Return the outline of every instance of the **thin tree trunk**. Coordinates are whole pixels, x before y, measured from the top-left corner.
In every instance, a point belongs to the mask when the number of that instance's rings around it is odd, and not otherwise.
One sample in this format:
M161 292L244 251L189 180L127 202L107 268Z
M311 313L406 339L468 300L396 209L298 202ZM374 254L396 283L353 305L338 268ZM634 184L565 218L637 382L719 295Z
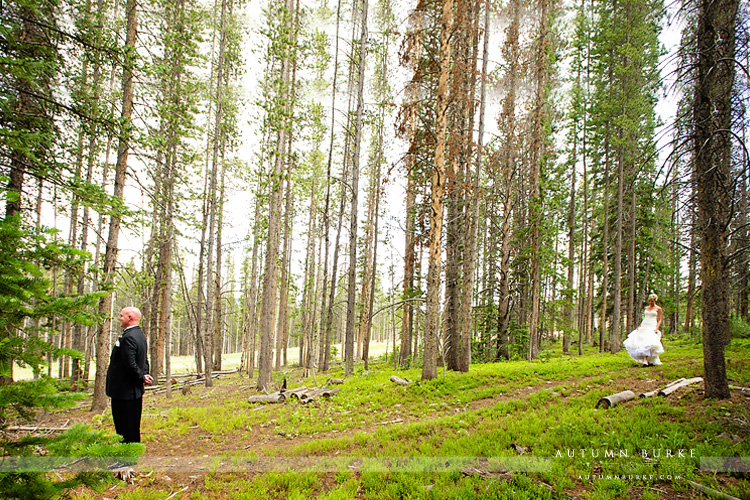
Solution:
M484 40L482 64L479 119L479 126L475 164L474 180L471 192L471 204L466 213L467 238L465 252L462 287L464 295L461 307L461 351L459 361L459 370L464 373L468 372L472 354L472 330L471 317L475 285L477 236L479 223L479 202L481 195L481 173L485 111L486 105L486 82L489 51L490 21L490 6L487 2L484 6L485 11L484 22ZM481 2L476 2L477 9Z
M578 158L577 157L577 145L578 135L577 128L574 124L574 130L573 134L574 139L573 150L571 161L571 170L570 191L568 213L568 240L567 289L564 296L565 306L564 317L568 323L564 329L563 334L563 342L562 349L564 353L568 353L570 345L572 334L575 328L575 314L573 306L575 302L574 275L575 243L575 236L576 226L575 222L576 204L576 171Z
M612 354L619 352L620 348L621 308L622 256L623 209L624 185L624 161L622 157L623 152L620 149L620 156L618 159L618 175L617 216L615 240L615 256L614 254L615 267L613 297L612 327L609 340L610 344L609 348Z
M500 267L498 285L498 349L497 358L510 359L509 342L510 306L510 291L511 229L514 198L517 190L512 187L517 161L517 142L516 97L521 76L521 62L519 40L520 32L521 6L519 0L511 0L508 6L510 19L506 32L506 39L503 51L510 64L506 73L507 92L503 101L499 124L505 138L500 157L503 187L502 202L503 203L501 228ZM496 274L490 270L490 277Z
M135 47L137 24L137 4L135 0L127 0L126 47L126 54L123 64L122 107L121 118L124 126L119 139L118 153L115 171L114 198L122 200L123 195L128 156L130 144L130 136L127 127L131 119L133 108L133 70L136 56ZM105 391L105 375L107 371L109 351L110 312L112 305L112 294L108 293L99 301L99 313L107 318L101 325L97 338L97 373L92 404L92 411L99 412L103 411L107 406ZM103 282L105 286L113 286L117 257L119 232L121 219L119 213L115 212L111 217L103 270Z
M319 352L319 366L323 372L328 370L329 364L330 338L332 307L327 304L328 296L326 292L328 273L330 222L329 215L332 179L331 175L335 133L334 134L335 125L336 103L338 72L339 42L339 36L341 16L341 6L342 0L337 0L336 27L334 41L334 72L332 86L330 139L327 163L325 208L323 214L325 249L325 255L323 259L323 276L321 318L321 348ZM335 278L331 279L331 289L335 290Z
M549 77L548 58L547 54L549 42L548 36L549 8L548 0L539 0L538 4L540 11L540 24L539 37L537 41L536 72L535 78L536 84L534 112L534 120L532 136L530 200L531 250L531 314L529 324L529 349L528 356L529 360L538 358L540 346L540 336L539 332L541 297L540 289L541 285L541 221L543 210L540 185L542 164L545 149L544 124L544 107L546 103L545 93Z
M611 164L609 150L609 124L606 124L605 143L605 162L604 185L603 237L602 240L602 253L603 257L602 268L602 296L601 315L599 329L599 352L605 352L606 329L607 307L609 280L609 197L610 179L609 177Z
M348 377L353 372L354 354L354 343L355 311L357 244L357 232L358 222L357 217L359 169L364 113L364 84L366 61L368 32L367 28L368 0L362 0L362 15L360 37L357 86L357 104L351 186L352 194L350 218L349 261L347 311L347 316L345 338L345 358L346 368L345 372Z
M280 264L281 270L279 304L279 308L276 331L276 340L275 369L280 371L282 364L282 354L286 348L289 323L288 314L289 281L288 274L291 257L291 234L292 226L291 219L292 215L293 199L291 172L291 158L288 158L286 176L286 185L285 194L286 202L285 207L284 222L283 251ZM300 337L300 346L304 345L304 339ZM300 364L303 365L303 359L300 357ZM283 364L286 365L286 355Z

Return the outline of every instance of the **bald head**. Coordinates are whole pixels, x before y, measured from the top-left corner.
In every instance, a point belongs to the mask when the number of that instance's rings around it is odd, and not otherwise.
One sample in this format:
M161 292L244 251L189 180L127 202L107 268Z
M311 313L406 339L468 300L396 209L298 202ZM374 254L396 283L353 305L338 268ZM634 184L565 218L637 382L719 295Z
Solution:
M138 308L132 307L126 307L122 309L119 318L120 322L123 329L132 326L138 325L141 318L141 313Z

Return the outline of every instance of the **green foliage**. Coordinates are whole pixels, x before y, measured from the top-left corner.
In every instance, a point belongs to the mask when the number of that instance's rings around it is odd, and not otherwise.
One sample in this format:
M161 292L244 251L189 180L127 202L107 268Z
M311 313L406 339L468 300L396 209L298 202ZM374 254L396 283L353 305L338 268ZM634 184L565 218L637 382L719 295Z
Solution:
M102 293L94 293L81 296L53 295L47 276L51 268L81 270L89 255L53 239L54 232L26 227L17 216L0 221L0 366L7 382L0 385L0 424L4 426L12 417L31 418L38 407L48 410L70 406L84 395L61 392L56 382L47 377L21 382L10 382L12 361L31 367L38 375L48 354L80 357L80 353L66 349L59 349L46 340L48 334L56 333L55 325L64 320L76 323L91 324L98 319L94 307ZM17 440L3 439L0 443L2 455L8 457L31 456L60 457L135 456L140 451L132 446L123 448L115 442L116 437L80 427L75 428L57 437L30 437ZM105 478L102 474L88 471L77 473L60 481L53 480L43 471L3 472L0 476L0 489L6 498L51 498L78 484L92 484Z
M24 227L17 217L0 221L0 333L0 359L3 376L11 376L10 363L1 361L13 359L22 364L28 365L38 371L47 353L69 355L74 353L60 350L44 340L47 333L53 332L54 319L62 319L77 323L92 324L98 319L94 307L102 293L95 293L78 296L51 295L47 272L53 268L74 270L81 269L88 255L51 238L53 231Z
M23 438L17 441L0 440L0 449L5 457L35 457L39 459L40 466L21 469L17 472L0 472L0 489L3 493L3 498L30 499L45 499L56 498L70 488L82 484L94 487L112 479L111 473L105 472L107 466L115 457L132 459L143 453L143 446L139 444L119 444L119 437L100 430L93 430L86 426L77 425L57 437L39 436ZM59 480L51 480L47 475L47 471L69 464L71 468L80 463L87 464L81 472L63 472L64 476ZM80 457L90 461L79 462Z
M747 323L738 317L732 317L730 320L730 330L732 338L745 339L750 339L750 323Z

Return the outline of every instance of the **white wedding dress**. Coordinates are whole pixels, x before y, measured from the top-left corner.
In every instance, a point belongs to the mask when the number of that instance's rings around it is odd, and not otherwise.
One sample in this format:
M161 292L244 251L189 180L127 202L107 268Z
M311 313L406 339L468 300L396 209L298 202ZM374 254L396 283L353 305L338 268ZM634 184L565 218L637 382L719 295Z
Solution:
M657 310L644 310L644 318L640 326L628 335L627 339L623 343L631 358L639 363L643 363L644 359L648 359L649 364L658 365L662 364L658 355L664 352L664 348L661 342L661 336L656 334L657 318Z

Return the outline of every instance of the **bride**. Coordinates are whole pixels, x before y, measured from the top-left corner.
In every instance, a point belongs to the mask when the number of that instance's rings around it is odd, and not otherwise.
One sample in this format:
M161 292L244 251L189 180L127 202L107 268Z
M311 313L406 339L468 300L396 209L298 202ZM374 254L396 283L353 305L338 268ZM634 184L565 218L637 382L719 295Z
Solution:
M649 305L645 309L644 318L640 326L628 335L627 339L623 343L627 351L632 359L646 366L662 364L658 355L664 352L664 348L661 342L661 333L659 329L661 325L663 317L663 311L661 307L656 304L658 297L653 291L648 298Z

